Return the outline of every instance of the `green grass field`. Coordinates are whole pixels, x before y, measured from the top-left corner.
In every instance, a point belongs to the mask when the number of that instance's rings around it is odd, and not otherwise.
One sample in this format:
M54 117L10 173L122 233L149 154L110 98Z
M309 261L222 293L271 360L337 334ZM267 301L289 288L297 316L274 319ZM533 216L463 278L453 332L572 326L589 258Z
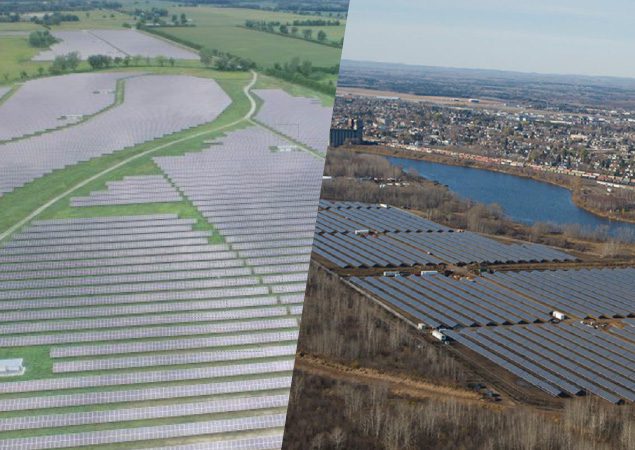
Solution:
M0 85L19 79L21 71L25 71L30 75L36 74L39 67L46 69L50 63L42 62L34 62L30 59L37 54L40 50L29 46L26 36L0 36Z
M183 12L195 21L196 27L174 28L162 28L163 31L178 38L187 40L206 47L218 49L250 59L264 67L268 67L277 62L284 63L295 57L305 60L310 60L315 66L326 67L338 64L340 60L341 49L327 46L298 39L242 28L246 20L258 20L287 22L296 19L306 19L311 16L301 16L292 14L244 9L221 8L202 6L196 8L188 7L177 7L169 8L170 13L179 13ZM343 35L344 26L338 27L324 27L330 29L329 36L335 37L335 33ZM317 27L313 33L317 34Z
M99 28L103 29L106 28L113 29L123 28L123 23L126 22L132 25L133 23L132 18L126 14L109 10L93 10L89 11L70 11L81 19L77 22L64 22L58 26L52 26L51 31L86 29L92 28L96 29Z
M48 69L50 62L35 62L30 60L42 50L31 47L28 43L28 35L21 36L3 35L2 32L12 32L16 31L27 32L45 29L39 25L29 22L20 22L18 23L0 23L0 85L19 80L21 72L24 71L31 77L39 75L38 68ZM78 30L92 28L122 28L124 22L133 23L128 15L112 11L93 10L87 12L79 11L74 13L80 18L80 22L65 22L58 26L52 26L50 31ZM87 69L88 65L84 62L79 69Z
M44 28L36 24L30 22L26 22L6 23L2 22L4 23L0 23L0 34L4 32L12 32L16 31L23 32L27 32L40 29L40 30Z

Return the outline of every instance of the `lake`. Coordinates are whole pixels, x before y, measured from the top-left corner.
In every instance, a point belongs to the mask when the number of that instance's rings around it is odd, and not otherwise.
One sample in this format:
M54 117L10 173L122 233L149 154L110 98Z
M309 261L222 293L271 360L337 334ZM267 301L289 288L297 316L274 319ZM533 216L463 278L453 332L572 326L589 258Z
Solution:
M626 229L635 234L635 224L609 220L592 214L574 204L570 190L528 178L475 168L455 166L425 161L388 157L391 163L414 171L425 178L446 185L453 191L462 197L478 202L488 204L497 203L509 218L515 221L530 225L540 221L561 225L578 224L587 229L595 229L600 226L608 226L613 235L621 229Z

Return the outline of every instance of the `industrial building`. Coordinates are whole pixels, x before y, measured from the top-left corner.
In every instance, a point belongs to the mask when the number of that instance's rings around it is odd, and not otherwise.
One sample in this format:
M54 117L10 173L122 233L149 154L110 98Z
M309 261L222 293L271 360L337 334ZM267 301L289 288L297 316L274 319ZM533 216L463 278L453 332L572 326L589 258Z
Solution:
M330 147L338 147L347 144L364 144L363 134L364 126L362 120L356 119L348 119L346 128L331 128L330 133Z

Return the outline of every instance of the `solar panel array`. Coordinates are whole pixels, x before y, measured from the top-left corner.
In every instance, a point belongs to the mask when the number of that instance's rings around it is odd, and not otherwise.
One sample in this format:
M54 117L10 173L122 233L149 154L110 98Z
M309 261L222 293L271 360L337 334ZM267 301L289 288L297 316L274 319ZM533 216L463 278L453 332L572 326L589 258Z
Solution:
M265 436L282 434L283 421L262 421L266 414L285 415L288 400L304 286L307 268L308 248L299 263L261 257L247 261L229 244L209 244L210 233L192 230L197 221L172 214L35 221L0 249L0 309L0 347L16 349L32 346L48 349L52 375L25 381L6 379L0 381L0 411L11 412L11 417L0 417L0 448L57 448L119 443L217 434L219 439L228 441L228 448L246 437L236 436L226 437L224 433L263 430ZM118 429L110 431L80 432L80 427L110 423ZM165 253L139 257L126 251L163 249ZM136 423L168 422L145 433ZM15 431L27 435L32 430L44 435L14 438ZM53 393L49 392L90 388L90 392ZM96 257L89 248L103 248L104 257ZM204 420L223 424L206 430ZM232 412L232 419L216 419L220 415ZM34 361L25 359L28 375ZM14 392L22 397L6 397Z
M379 277L351 278L352 282L407 313L421 323L432 328L444 327L449 328L528 323L549 320L551 307L533 301L505 288L492 283L486 278L479 278L474 281L457 280L438 274L433 275L400 277Z
M146 75L125 80L125 99L122 104L101 113L87 121L73 126L13 142L0 144L0 152L4 156L0 162L0 193L8 192L55 170L129 147L189 128L213 121L232 101L214 80L185 76L157 75ZM53 77L51 83L64 77Z
M279 413L277 414L264 414L259 416L234 419L222 419L155 426L144 426L132 428L109 430L80 432L69 434L61 434L20 438L0 439L0 450L35 450L59 448L69 448L130 442L151 441L159 441L174 438L187 438L226 433L232 433L273 428L283 428L287 414Z
M337 202L332 202L321 200L320 205L321 209L317 220L316 233L351 233L357 230L367 229L377 232L397 232L401 231L408 232L453 232L449 228L396 208L372 204Z
M149 175L145 176L130 176L118 181L112 181L107 183L107 190L103 191L93 191L86 197L75 197L71 199L71 206L79 207L82 206L106 206L132 204L151 203L180 202L182 198L174 186L173 186L161 175Z
M293 256L291 270L300 275L297 280L304 283L308 266L323 167L323 161L303 151L283 152L273 152L270 148L287 142L270 132L256 127L252 127L226 135L220 143L203 152L174 157L160 157L154 159L173 183L219 231L239 256L278 263L280 256ZM237 179L235 173L241 173L241 178Z
M176 448L278 448L281 443L315 222L324 161L265 128L252 127L223 136L206 151L155 159L165 176L130 176L106 183L106 190L71 199L72 207L164 202L190 202L214 228L202 232L196 219L167 214L42 220L33 222L0 247L0 347L18 353L33 346L41 362L25 351L26 376L0 380L0 448L23 449L81 447L90 445L153 446ZM3 156L0 192L7 192L55 169L215 119L231 101L214 81L182 76L142 75L125 80L125 103L73 126L1 145ZM86 81L74 87L82 92L68 104L48 92L50 108L41 110L42 120L30 123L33 131L47 130L80 119L65 112L71 106L84 115L99 112L96 102L81 110L90 91L113 97L115 77L109 90ZM128 49L122 34L104 35L90 31L74 42L91 51L107 42ZM64 114L68 115L67 121L52 122ZM37 372L40 363L49 367ZM70 78L56 77L72 84Z
M557 310L564 313L570 317L585 318L617 318L635 315L635 305L633 292L635 292L635 269L628 268L624 269L587 269L564 271L545 271L509 273L496 273L488 277L494 282L505 285L527 297L550 304L553 310Z
M455 279L437 273L402 277L351 277L351 282L413 321L431 329L443 329L444 334L491 362L510 372L525 382L554 396L571 396L592 394L614 403L635 401L635 319L627 318L635 316L635 268L499 272L468 279ZM581 319L612 319L609 328L595 327L584 324ZM555 324L551 314L555 311L565 314L565 320Z
M587 393L596 395L612 403L631 402L635 401L635 335L619 336L577 322L571 323L486 328L481 328L477 330L447 331L447 335L487 359L513 373L528 383L554 396L567 395L573 396Z
M117 73L96 73L74 74L30 80L20 86L14 94L0 105L0 142L50 130L75 123L88 115L95 114L114 103L117 80L131 77L130 73L119 72ZM38 108L32 108L35 103Z
M56 56L65 55L72 52L78 52L81 59L86 59L92 55L106 55L113 58L130 56L155 57L162 56L169 58L191 60L198 60L199 56L192 51L136 30L120 30L92 29L88 30L66 31L52 31L53 36L61 41L53 44L50 49L43 51L31 59L35 61L52 61Z
M421 265L488 263L506 263L574 260L571 255L539 244L507 244L470 232L459 232L401 210L387 206L359 203L322 201L318 216L314 252L341 268L402 267Z
M293 96L280 89L260 89L254 91L264 102L255 117L258 121L290 138L307 146L321 153L326 153L328 145L328 131L330 127L332 112L331 108L321 105L319 100Z

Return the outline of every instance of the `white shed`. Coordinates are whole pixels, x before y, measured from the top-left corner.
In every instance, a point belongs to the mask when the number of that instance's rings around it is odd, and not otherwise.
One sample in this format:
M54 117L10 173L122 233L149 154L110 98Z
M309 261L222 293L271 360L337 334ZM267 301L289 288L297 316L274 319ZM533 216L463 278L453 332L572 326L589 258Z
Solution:
M431 331L431 335L436 339L442 342L447 343L447 336L442 332L445 330L441 329L434 329Z
M566 319L567 317L563 312L557 311L553 310L555 311L552 311L552 316L556 319L561 321Z
M0 361L0 376L4 376L21 375L24 373L25 369L23 365L23 359L5 359Z

